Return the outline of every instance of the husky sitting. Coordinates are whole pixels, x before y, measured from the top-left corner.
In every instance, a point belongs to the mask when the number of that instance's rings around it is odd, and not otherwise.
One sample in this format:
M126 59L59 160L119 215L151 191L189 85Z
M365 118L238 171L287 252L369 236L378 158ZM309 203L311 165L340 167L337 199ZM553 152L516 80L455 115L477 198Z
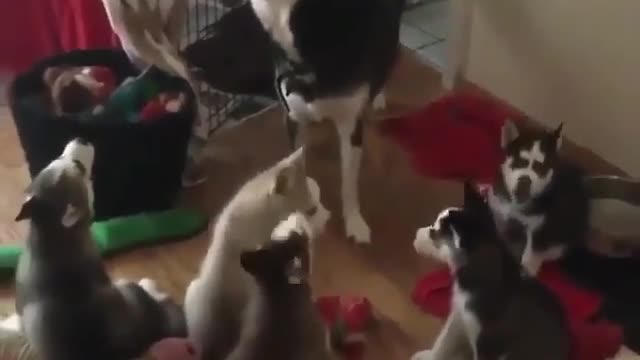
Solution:
M312 228L303 214L295 213L276 227L269 242L256 250L247 250L241 254L241 262L243 269L255 279L258 286L258 290L249 305L238 345L226 360L254 360L263 359L296 360L300 359L313 360L328 360L333 358L329 345L328 331L320 318L313 301L309 282L311 257L310 242L313 237Z
M142 279L139 284L122 281L116 286L112 283L102 262L96 245L91 236L90 227L93 217L93 194L91 188L91 173L95 149L89 144L77 139L69 143L60 157L52 162L36 176L27 189L27 197L16 220L31 220L24 253L18 265L16 283L16 307L20 325L38 358L46 360L128 360L143 353L153 343L165 337L184 336L186 332L182 310L157 289L150 279Z
M520 133L510 120L504 126L502 132L502 144L505 154L505 159L501 166L496 181L487 195L502 238L509 244L511 249L531 275L536 275L544 261L559 259L572 247L583 244L588 234L590 210L588 190L584 181L584 175L581 170L560 158L559 151L562 141L561 133L562 125L552 132L528 130Z
M361 213L358 194L358 180L362 155L364 122L373 107L384 107L383 87L392 69L400 49L399 32L401 15L404 8L404 0L251 0L252 7L260 22L272 39L276 78L276 89L283 105L287 110L286 125L292 145L296 145L299 125L305 126L308 122L329 120L335 123L340 143L342 182L341 190L344 224L347 237L359 243L370 243L370 230Z
M509 252L499 237L490 209L481 196L469 185L465 185L464 208L450 208L441 212L433 225L418 230L414 244L417 253L437 258L448 264L454 279L454 287L451 312L432 349L415 354L412 360L439 360L462 359L485 360L567 360L569 355L570 339L568 328L561 305L555 297L534 278L528 276Z
M224 359L233 348L238 340L242 319L250 297L256 290L255 280L243 270L240 263L241 253L248 249L253 249L268 240L273 230L279 222L285 219L293 212L300 212L307 216L315 233L320 233L329 217L329 213L320 202L320 191L316 182L306 176L304 152L304 148L301 148L275 165L248 181L231 200L220 214L214 227L212 243L201 266L200 273L188 287L185 298L185 309L190 338L203 350L203 360Z

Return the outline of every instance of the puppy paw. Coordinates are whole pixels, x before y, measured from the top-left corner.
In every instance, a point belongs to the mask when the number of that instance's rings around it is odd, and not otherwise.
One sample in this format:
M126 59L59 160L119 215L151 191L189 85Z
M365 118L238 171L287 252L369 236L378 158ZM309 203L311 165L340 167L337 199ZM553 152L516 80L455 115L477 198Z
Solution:
M159 302L162 302L168 299L169 297L165 292L160 291L155 281L151 279L147 278L142 278L137 284L150 295L154 299Z
M371 244L371 231L368 225L360 212L354 212L344 218L346 236L353 241L358 244Z
M294 233L301 235L311 237L311 227L308 221L304 215L297 212L292 214L285 220L279 223L273 231L271 237L272 241L285 241L290 238L291 234Z

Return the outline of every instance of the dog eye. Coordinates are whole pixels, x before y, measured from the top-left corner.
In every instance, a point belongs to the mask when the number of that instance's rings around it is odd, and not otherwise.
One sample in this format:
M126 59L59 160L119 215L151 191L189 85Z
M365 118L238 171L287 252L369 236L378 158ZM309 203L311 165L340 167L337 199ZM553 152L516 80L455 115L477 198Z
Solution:
M539 175L542 176L546 173L548 169L547 168L544 163L543 163L539 161L535 161L532 166L533 171Z
M519 157L515 157L512 162L511 167L514 168L522 168L527 167L528 163L528 161L524 159Z
M309 209L305 211L305 215L310 216L310 217L315 215L317 212L318 211L318 207L316 206L314 206Z

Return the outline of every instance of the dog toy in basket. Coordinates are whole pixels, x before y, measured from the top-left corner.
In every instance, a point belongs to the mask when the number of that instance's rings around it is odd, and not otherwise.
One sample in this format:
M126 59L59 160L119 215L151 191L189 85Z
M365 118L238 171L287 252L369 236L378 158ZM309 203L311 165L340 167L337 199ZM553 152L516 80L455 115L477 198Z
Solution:
M106 118L111 119L118 118L111 115L117 113L124 114L124 118L131 123L151 121L169 113L178 113L186 102L186 94L176 89L174 85L175 82L173 78L154 67L150 67L135 78L128 78L113 92L108 100L102 105L97 107L92 111L92 115L106 116Z
M93 224L92 229L93 236L98 245L102 255L106 256L135 247L151 245L163 240L191 236L204 229L208 223L208 217L199 211L187 209L173 209L161 212L148 213L111 219ZM0 246L0 275L12 276L17 266L18 260L22 252L22 248L17 246Z
M363 358L365 336L367 331L373 323L374 319L372 306L367 298L356 296L347 297L335 296L325 296L316 299L316 306L322 318L330 330L332 345L346 360L359 360Z

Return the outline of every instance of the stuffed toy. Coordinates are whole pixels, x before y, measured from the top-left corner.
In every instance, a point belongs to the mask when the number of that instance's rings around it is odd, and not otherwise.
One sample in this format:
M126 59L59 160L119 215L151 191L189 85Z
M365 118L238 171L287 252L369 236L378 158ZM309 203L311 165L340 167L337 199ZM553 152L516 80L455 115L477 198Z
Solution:
M91 109L98 105L102 104L109 97L116 87L116 79L115 75L109 68L100 66L86 66L82 67L64 66L48 67L43 73L43 80L49 91L49 96L51 100L52 110L56 115L60 115L72 113L77 113Z
M99 115L112 122L114 118L120 118L116 114L123 115L126 120L131 123L142 122L148 122L158 118L168 113L178 113L186 102L186 94L182 92L168 90L171 86L172 79L169 75L154 67L150 67L138 76L125 79L121 85L114 91L106 102L94 108L91 115Z

